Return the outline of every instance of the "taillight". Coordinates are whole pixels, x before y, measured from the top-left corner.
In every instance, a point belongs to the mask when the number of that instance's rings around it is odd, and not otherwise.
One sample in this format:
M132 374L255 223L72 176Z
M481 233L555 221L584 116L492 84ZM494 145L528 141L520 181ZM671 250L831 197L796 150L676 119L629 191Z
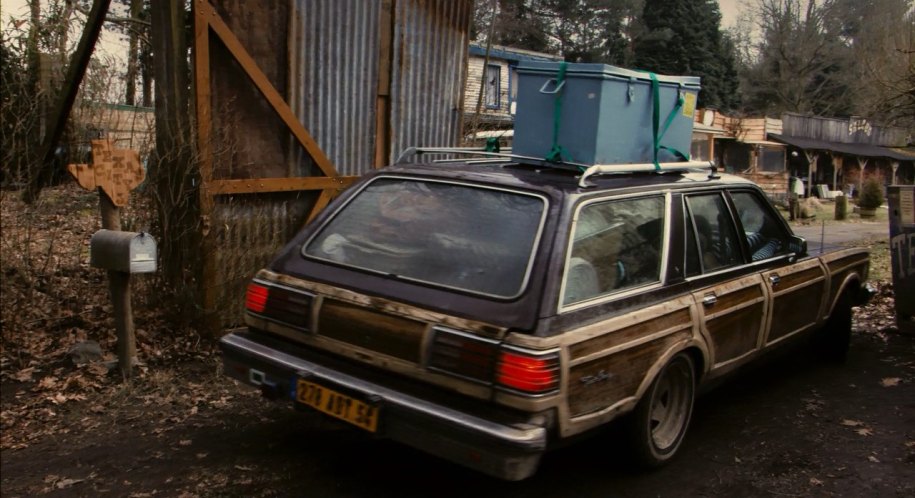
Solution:
M501 350L497 367L496 378L497 385L526 394L538 395L551 393L559 389L560 369L558 352L554 351L543 353L510 347L506 347Z
M314 299L314 295L310 293L284 286L257 281L252 281L248 287L246 297L246 307L249 312L257 314L274 321L294 326L301 329L309 329L312 303Z
M498 341L476 336L472 334L441 327L435 327L433 334L428 365L430 369L440 371L472 380L487 383L491 382L493 371L498 350Z
M256 313L263 313L266 307L269 293L268 288L255 282L250 282L247 288L246 297L246 310Z

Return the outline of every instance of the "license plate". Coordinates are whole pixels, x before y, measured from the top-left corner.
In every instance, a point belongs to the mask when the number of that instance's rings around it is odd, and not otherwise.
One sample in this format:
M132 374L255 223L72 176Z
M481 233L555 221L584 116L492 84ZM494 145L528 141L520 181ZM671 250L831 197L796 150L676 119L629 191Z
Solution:
M302 379L298 379L296 387L296 401L311 407L330 416L340 419L370 432L376 432L378 423L379 408L315 383Z

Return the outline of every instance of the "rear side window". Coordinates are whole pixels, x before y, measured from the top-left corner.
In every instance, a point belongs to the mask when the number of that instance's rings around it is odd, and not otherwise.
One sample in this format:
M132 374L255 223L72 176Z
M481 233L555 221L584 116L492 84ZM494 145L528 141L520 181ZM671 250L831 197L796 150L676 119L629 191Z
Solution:
M563 306L584 301L636 286L660 281L660 262L663 236L664 198L660 196L646 198L624 199L588 204L580 209L573 230L571 251L563 286Z
M698 274L696 264L700 264L702 272L710 272L736 265L741 262L740 246L727 204L721 194L711 194L693 195L686 198L688 221L692 226L688 227L687 232L692 239L687 241L687 276Z

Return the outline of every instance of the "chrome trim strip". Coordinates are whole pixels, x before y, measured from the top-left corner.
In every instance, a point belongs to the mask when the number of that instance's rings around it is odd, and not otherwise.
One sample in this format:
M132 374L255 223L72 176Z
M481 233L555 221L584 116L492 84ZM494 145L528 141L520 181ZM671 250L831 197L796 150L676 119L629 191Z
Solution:
M232 333L223 337L219 342L242 353L249 354L274 365L287 368L295 372L304 371L313 375L318 379L322 378L346 388L370 395L380 396L386 405L395 405L401 409L421 414L463 430L473 432L531 451L546 449L546 430L542 427L523 429L502 425L443 406L439 405L366 381L268 347Z

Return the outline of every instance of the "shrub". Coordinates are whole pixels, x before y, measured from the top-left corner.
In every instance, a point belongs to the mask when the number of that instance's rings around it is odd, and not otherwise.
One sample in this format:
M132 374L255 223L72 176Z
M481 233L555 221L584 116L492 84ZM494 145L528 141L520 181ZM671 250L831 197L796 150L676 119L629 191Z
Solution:
M880 182L876 178L872 177L864 181L858 201L858 206L867 209L875 209L879 207L883 204L884 200L883 188Z

